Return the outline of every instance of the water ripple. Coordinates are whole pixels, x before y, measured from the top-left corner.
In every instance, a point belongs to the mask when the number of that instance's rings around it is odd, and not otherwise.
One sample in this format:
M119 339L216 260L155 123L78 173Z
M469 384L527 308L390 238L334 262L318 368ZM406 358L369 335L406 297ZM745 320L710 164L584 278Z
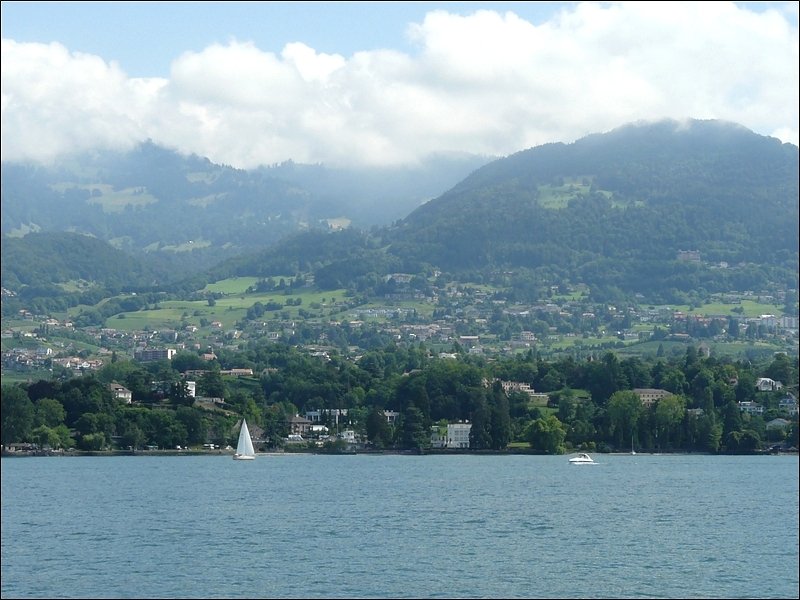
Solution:
M398 456L306 456L260 457L245 469L231 469L230 457L66 458L2 459L2 596L20 598L250 598L254 597L307 598L781 598L798 597L798 458L666 456L604 457L598 469L569 469L564 457Z

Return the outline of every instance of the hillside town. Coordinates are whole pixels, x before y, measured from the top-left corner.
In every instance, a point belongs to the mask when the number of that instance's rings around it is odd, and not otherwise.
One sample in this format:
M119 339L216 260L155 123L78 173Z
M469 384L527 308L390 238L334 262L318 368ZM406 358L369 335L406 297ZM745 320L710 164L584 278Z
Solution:
M776 313L746 316L679 310L666 306L617 306L591 303L587 300L556 300L535 304L514 303L495 298L492 293L468 286L453 286L432 290L429 296L404 288L412 276L397 274L398 290L384 298L382 307L334 306L321 305L305 318L269 318L242 319L229 329L217 320L201 324L188 323L180 328L132 331L107 327L75 327L73 322L23 310L13 326L3 328L2 372L61 370L77 375L98 369L115 353L144 361L171 357L170 352L190 351L198 353L204 360L214 360L219 350L236 349L249 340L265 339L300 346L324 360L333 351L355 360L365 349L349 342L354 332L367 330L380 336L380 340L414 344L423 343L445 355L450 354L454 344L471 354L493 357L533 349L544 357L565 353L581 359L609 350L621 350L643 342L695 343L706 356L713 345L737 340L751 343L766 342L796 350L798 342L798 317L779 314L785 293L747 292L725 294L719 301L734 304L747 300L776 306ZM431 319L403 303L423 303L434 308ZM77 349L88 344L98 347L96 352Z
M412 278L396 275L396 291L379 306L344 305L340 302L320 303L302 319L271 318L240 319L232 329L215 320L171 329L132 331L107 327L75 327L74 322L23 312L12 327L4 328L3 373L31 380L43 374L61 380L93 373L113 360L124 358L143 364L171 360L182 352L196 355L208 368L187 369L183 374L188 395L196 407L234 415L223 398L197 395L197 383L211 368L228 378L258 378L269 374L238 364L227 364L219 358L234 354L251 340L290 344L324 363L334 356L357 363L370 348L352 342L371 338L375 347L387 343L425 347L428 355L456 359L461 353L490 360L526 352L552 357L566 355L589 360L609 351L622 352L649 343L650 353L681 355L692 344L704 358L735 340L747 344L767 343L797 348L798 318L771 314L736 317L676 309L666 306L617 306L590 303L584 298L563 300L554 293L551 301L534 304L511 303L476 287L451 285L426 296L405 288ZM348 427L347 409L310 410L287 417L282 445L288 448L317 448L336 440L347 448L364 450L369 446L362 433ZM760 376L755 383L757 393L783 392L765 427L785 430L798 415L797 397L779 381ZM430 449L469 449L471 423L462 421L431 425ZM525 394L532 406L555 407L548 392L536 391L527 381L501 380L503 392ZM733 305L748 300L779 307L784 298L777 294L745 292L719 298ZM671 394L664 389L633 388L643 407L649 408ZM755 398L738 402L742 414L762 416L766 406ZM117 382L110 384L114 398L126 404L135 404L131 391ZM255 423L251 430L255 445L263 451L274 444ZM431 319L426 319L411 303L432 305ZM153 393L168 396L168 383L152 382ZM391 426L400 413L386 409L384 416ZM211 442L209 450L220 449Z

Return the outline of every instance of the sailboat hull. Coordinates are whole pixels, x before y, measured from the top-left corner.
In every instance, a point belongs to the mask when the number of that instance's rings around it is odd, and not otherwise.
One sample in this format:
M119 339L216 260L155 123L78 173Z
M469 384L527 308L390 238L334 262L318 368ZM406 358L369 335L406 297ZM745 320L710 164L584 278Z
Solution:
M233 458L235 460L254 460L256 456L248 455L234 455Z

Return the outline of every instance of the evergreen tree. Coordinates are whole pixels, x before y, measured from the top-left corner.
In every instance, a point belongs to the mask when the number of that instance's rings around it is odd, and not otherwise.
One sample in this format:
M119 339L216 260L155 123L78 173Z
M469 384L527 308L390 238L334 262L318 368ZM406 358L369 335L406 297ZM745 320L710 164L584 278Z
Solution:
M425 420L421 411L413 405L409 405L402 413L401 438L401 446L406 449L421 451L430 446L430 432L429 428L425 426Z
M495 450L502 450L506 449L511 440L511 422L509 410L509 400L499 381L495 381L493 385L491 400L492 400L490 433L491 439L491 448Z
M470 428L469 441L471 449L488 449L492 447L491 428L491 413L485 397L483 397L477 401L477 405L473 410L471 419L472 427Z
M198 391L200 395L207 397L226 398L226 388L220 372L219 366L215 364L214 368L203 373L198 382Z
M391 429L383 410L377 407L373 407L369 412L366 421L366 428L367 438L376 448L387 448L391 443Z
M34 405L23 388L15 385L3 385L2 390L0 417L2 424L0 430L2 434L2 444L6 445L13 442L22 442L30 439L35 413Z

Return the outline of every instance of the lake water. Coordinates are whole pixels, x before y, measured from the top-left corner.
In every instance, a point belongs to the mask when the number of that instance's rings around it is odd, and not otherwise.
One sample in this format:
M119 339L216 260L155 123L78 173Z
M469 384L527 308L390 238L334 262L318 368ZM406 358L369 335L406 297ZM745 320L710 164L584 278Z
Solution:
M230 456L44 457L2 458L2 598L798 598L798 456L595 455L597 465L569 466L567 456L335 456L303 455L259 455L255 461L232 461Z

